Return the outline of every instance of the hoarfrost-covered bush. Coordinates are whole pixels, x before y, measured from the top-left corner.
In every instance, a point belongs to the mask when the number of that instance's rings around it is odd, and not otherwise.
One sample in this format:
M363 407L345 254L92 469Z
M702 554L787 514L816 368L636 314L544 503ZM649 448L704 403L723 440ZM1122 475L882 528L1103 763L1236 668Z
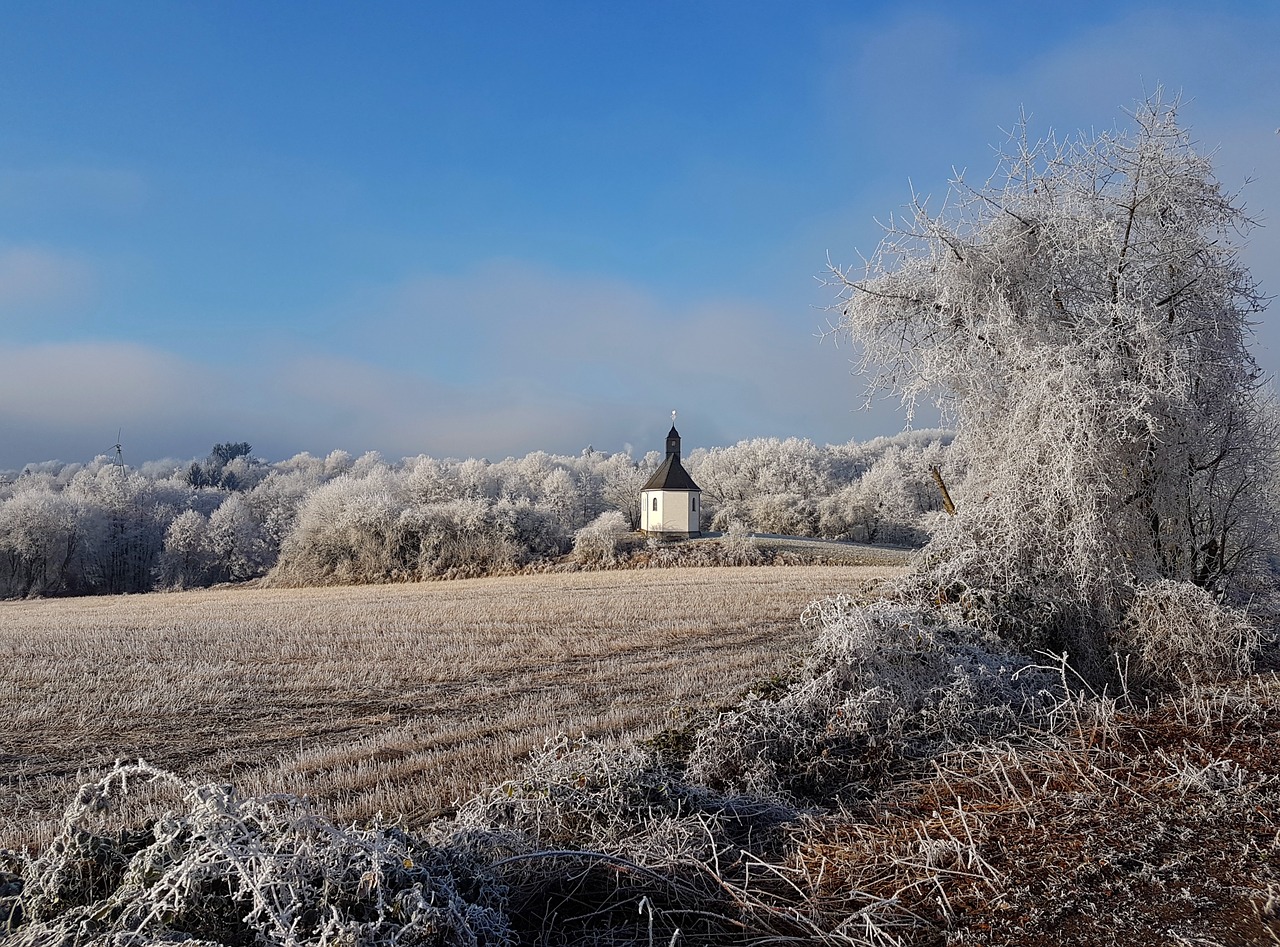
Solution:
M918 201L907 224L892 227L861 279L837 273L845 292L841 324L861 343L875 386L897 392L908 406L935 395L956 413L956 451L970 470L957 495L958 515L942 519L926 553L924 599L985 598L985 621L1016 640L1069 651L1078 671L1097 683L1114 668L1108 642L1145 587L1164 581L1192 583L1227 601L1241 603L1261 584L1277 538L1276 513L1265 497L1280 440L1249 345L1266 299L1240 260L1234 238L1252 225L1236 199L1224 190L1177 120L1178 103L1163 102L1158 94L1133 112L1133 128L1069 141L1013 139L990 183L975 189L959 179L936 216Z
M760 565L764 557L751 535L740 522L734 521L723 534L720 544L725 565Z
M632 743L617 746L560 735L534 754L520 777L478 795L459 810L456 825L499 830L535 849L585 848L647 864L705 861L715 857L715 839L730 832L723 819L735 817L730 803L703 788L683 782L657 762L653 754ZM770 811L784 819L794 813L742 800L743 809L757 815Z
M498 501L494 508L495 523L502 535L512 541L517 549L517 565L523 565L535 559L559 555L570 549L571 536L567 534L555 512L527 498L512 499L504 498Z
M558 548L562 536L557 517L553 512L536 508L532 504L503 501L494 506L484 499L461 499L411 508L405 511L401 521L402 564L410 575L425 578L455 578L497 574L511 571L533 558Z
M1206 590L1187 582L1166 581L1139 588L1117 633L1114 647L1118 654L1132 659L1130 670L1137 682L1176 683L1204 683L1238 676L1246 672L1263 638L1259 625L1241 610L1219 603Z
M608 564L616 560L620 544L630 531L626 515L619 510L604 512L589 524L576 532L574 536L574 555L581 563Z
M85 785L66 815L62 834L26 868L20 903L25 922L5 940L13 947L36 947L65 943L140 944L197 940L227 944L321 945L328 944L503 945L515 940L502 907L505 889L466 846L428 846L390 825L339 828L316 814L305 800L286 795L242 799L230 786L185 784L172 775L141 763L119 766L96 784ZM119 807L129 786L150 781L170 782L184 794L183 811L170 813L147 828L121 828L111 835L96 834L88 827L93 814Z
M298 586L368 582L383 579L389 572L397 539L395 528L403 504L396 495L396 485L386 477L371 476L358 479L345 473L318 487L307 496L294 527L283 544L278 562L270 578L277 585ZM328 466L349 465L347 456Z
M472 576L509 569L515 560L515 549L506 538L498 535L491 505L486 499L476 497L410 507L402 512L398 525L398 565L406 577Z
M718 790L807 799L868 791L896 772L904 762L929 758L949 745L996 737L1011 732L1053 702L1054 675L1029 666L1027 658L993 643L978 642L970 630L941 623L930 609L881 603L865 606L839 598L815 603L803 619L817 628L818 636L800 679L779 699L752 697L701 733L689 761L689 777Z

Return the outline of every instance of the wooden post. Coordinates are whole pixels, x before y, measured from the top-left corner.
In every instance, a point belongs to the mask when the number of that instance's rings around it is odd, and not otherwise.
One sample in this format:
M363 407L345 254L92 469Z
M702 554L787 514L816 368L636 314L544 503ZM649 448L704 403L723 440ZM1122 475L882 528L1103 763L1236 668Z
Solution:
M941 494L945 511L950 515L955 516L956 509L942 476L939 467L935 465L931 467L931 472Z

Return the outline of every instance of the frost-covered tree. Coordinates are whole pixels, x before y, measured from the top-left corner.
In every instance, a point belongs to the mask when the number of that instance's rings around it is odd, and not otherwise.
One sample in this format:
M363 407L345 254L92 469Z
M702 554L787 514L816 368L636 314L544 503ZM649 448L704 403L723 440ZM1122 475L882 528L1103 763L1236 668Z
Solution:
M622 511L626 517L629 529L639 530L641 516L640 501L640 492L656 468L644 462L636 463L628 454L619 452L611 455L600 463L598 470L602 481L602 499L609 507Z
M406 489L412 502L419 504L447 501L456 498L458 494L458 485L447 465L441 461L424 455L406 461Z
M882 542L919 545L928 538L927 524L934 513L942 508L942 499L932 475L932 468L942 464L947 456L947 449L939 439L922 446L910 443L904 447L884 439L888 445L861 476L839 491L823 498L819 506L820 530L823 536L875 543ZM958 466L948 462L949 470Z
M562 467L555 467L543 478L538 491L544 505L555 512L562 526L567 530L571 530L583 523L583 501L578 484L572 474Z
M21 491L0 505L0 595L19 597L60 591L68 586L82 539L78 504L64 493L56 493L43 487Z
M224 578L235 581L256 577L264 573L271 564L272 556L268 550L251 503L240 493L231 493L210 516L208 522L208 540L216 561L218 570Z
M209 535L209 518L195 509L190 509L181 513L172 520L166 529L157 578L161 585L179 588L197 587L207 583L211 567L214 562L214 552Z
M958 179L936 215L918 200L910 221L893 226L862 277L836 272L843 286L842 325L861 343L878 385L899 393L907 404L938 394L958 422L957 448L970 466L970 481L959 497L959 511L932 541L924 575L934 595L984 617L1005 634L1070 649L1081 667L1099 672L1140 590L1162 581L1191 583L1223 601L1244 594L1263 568L1274 537L1272 516L1262 500L1277 443L1251 351L1251 320L1266 300L1238 257L1235 239L1251 226L1241 204L1221 186L1177 119L1177 105L1157 95L1136 108L1129 129L1062 141L1014 135L992 179L976 189Z
M93 465L78 472L67 485L66 494L80 505L78 530L81 537L76 556L78 581L85 591L113 594L149 591L152 585L155 565L162 548L169 507L158 494L156 484L135 471L116 466L107 457L98 457Z
M323 474L326 480L330 480L348 473L354 465L354 460L346 450L335 449L326 456L323 463Z

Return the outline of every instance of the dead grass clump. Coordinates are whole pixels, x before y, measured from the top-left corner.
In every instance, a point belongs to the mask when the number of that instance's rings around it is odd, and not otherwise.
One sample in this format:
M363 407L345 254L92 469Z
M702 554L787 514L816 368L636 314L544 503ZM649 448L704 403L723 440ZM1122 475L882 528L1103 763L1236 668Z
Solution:
M702 733L688 761L690 777L718 789L805 800L858 798L901 772L903 764L930 758L952 745L1006 734L1053 703L1054 676L1045 669L1027 667L1028 660L997 645L976 642L959 628L939 623L931 611L884 604L862 606L846 598L835 598L812 605L803 620L819 632L801 678L778 699L751 697Z
M562 736L534 755L522 776L483 793L461 808L453 824L433 827L433 832L499 840L505 848L496 866L512 895L510 908L517 930L552 930L558 941L596 943L642 943L651 937L665 943L678 935L700 942L737 942L745 933L780 932L779 919L753 916L749 891L734 889L744 881L745 860L771 861L786 839L785 825L796 817L795 811L753 800L726 799L679 779L649 752L634 744L618 748L583 739L572 741Z

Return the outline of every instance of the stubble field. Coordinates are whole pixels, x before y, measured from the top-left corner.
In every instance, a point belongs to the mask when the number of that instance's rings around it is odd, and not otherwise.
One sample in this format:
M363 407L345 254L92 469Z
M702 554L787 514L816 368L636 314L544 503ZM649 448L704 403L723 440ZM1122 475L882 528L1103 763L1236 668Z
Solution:
M117 759L140 758L194 777L234 781L243 791L308 794L338 822L404 815L411 824L425 820L476 790L511 776L529 752L557 733L596 735L654 732L684 710L728 700L755 682L786 674L806 636L797 619L810 600L838 593L861 594L900 570L891 567L797 566L571 573L411 585L295 590L229 589L119 597L0 603L0 848L39 846L51 839L61 810L80 782Z

